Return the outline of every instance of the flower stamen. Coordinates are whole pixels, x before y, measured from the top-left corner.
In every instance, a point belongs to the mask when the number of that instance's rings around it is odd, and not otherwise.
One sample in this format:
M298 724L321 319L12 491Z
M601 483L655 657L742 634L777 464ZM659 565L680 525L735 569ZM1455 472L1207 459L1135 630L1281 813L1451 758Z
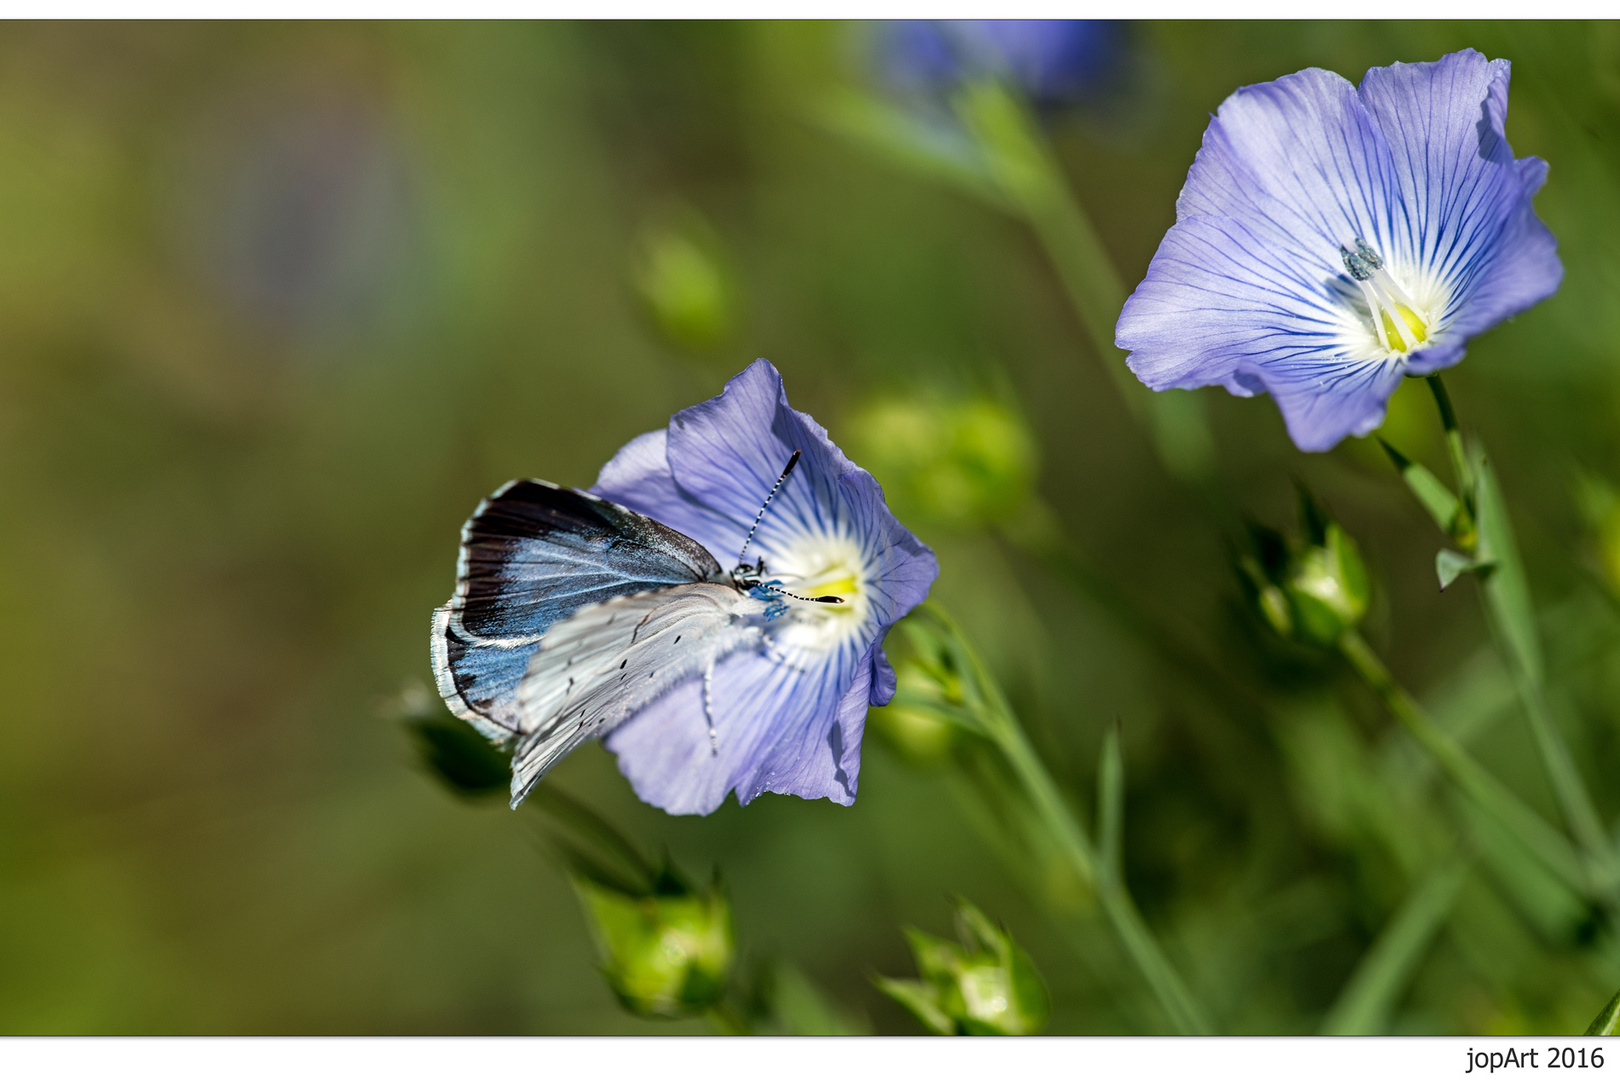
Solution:
M1411 351L1428 340L1431 322L1426 312L1405 292L1388 271L1381 256L1361 238L1357 236L1354 240L1355 251L1341 244L1340 253L1346 270L1361 289L1368 306L1374 329L1381 347L1390 352L1403 354Z

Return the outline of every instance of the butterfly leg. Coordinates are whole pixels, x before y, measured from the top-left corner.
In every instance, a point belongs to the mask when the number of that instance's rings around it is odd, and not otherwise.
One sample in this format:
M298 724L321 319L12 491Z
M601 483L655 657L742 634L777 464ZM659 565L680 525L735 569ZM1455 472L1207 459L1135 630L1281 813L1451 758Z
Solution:
M710 660L704 669L702 694L704 713L708 726L708 733L711 744L711 756L718 756L717 734L713 719L712 706L712 678L714 670L714 661Z

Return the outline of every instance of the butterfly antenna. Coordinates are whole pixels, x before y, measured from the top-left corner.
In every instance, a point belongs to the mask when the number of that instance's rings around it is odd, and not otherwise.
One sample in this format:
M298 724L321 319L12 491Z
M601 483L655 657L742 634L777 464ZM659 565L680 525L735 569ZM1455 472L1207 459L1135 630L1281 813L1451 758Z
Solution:
M753 537L774 497L797 465L802 451L795 449L788 462L761 507L748 533L737 560L738 565L742 565L743 556L749 548Z
M827 595L815 597L802 596L774 586L761 583L760 587L771 593L775 593L799 600L809 602L837 604L841 604L845 602L842 598L834 595Z

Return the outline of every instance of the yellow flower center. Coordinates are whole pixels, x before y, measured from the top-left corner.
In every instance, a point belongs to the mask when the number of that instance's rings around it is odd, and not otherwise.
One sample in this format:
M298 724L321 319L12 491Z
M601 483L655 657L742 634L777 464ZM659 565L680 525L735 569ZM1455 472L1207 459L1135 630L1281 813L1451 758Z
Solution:
M1433 325L1430 313L1410 296L1390 274L1382 257L1362 239L1357 236L1353 248L1341 244L1340 253L1347 271L1362 291L1379 345L1392 354L1405 355L1428 341Z
M790 650L823 651L837 646L851 634L859 633L868 619L871 596L868 569L860 545L849 535L841 531L800 536L783 549L771 553L766 583L801 597L837 597L842 603L787 601L788 611L773 624L772 633L779 643Z

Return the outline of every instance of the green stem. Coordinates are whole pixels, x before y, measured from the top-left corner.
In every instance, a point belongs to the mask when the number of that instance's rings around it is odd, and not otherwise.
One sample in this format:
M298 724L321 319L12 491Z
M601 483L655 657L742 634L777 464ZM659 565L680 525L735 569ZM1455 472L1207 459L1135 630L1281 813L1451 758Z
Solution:
M1434 867L1419 881L1364 956L1325 1019L1320 1034L1336 1036L1380 1034L1409 979L1448 915L1468 868L1466 862L1452 857Z
M1044 137L1025 106L1006 88L992 81L966 87L958 104L963 121L984 149L990 172L1014 209L1031 225L1051 260L1100 359L1111 361L1117 351L1111 334L1127 294L1091 222L1069 194L1068 187ZM1108 362L1105 366L1135 415L1144 416L1148 391L1120 364Z
M1114 327L1128 295L1094 226L1072 192L1060 166L1027 105L1007 88L991 80L966 87L958 100L959 114L982 148L990 173L1011 208L1028 223L1053 265L1095 353L1134 419L1148 428L1162 462L1174 476L1189 481L1207 478L1214 449L1199 399L1189 394L1154 394L1131 374L1114 342Z
M1132 899L1120 873L1101 858L1042 761L1029 742L1001 690L948 615L930 603L926 610L947 629L962 668L966 670L983 700L978 719L983 733L999 749L1036 813L1079 878L1096 890L1101 906L1130 957L1143 975L1179 1034L1209 1035L1214 1029L1159 946Z
M1116 869L1100 858L1011 714L1003 714L1002 721L991 726L991 737L1010 764L1043 821L1056 838L1078 876L1096 888L1101 905L1127 951L1159 999L1168 1016L1181 1035L1211 1035L1212 1028L1148 928Z
M1440 376L1436 374L1427 377L1426 381L1435 399L1444 430L1448 451L1463 503L1471 518L1475 511L1475 488L1463 441L1449 394Z
M1560 810L1587 861L1587 870L1597 892L1612 904L1620 903L1620 861L1610 846L1603 824L1566 742L1547 706L1544 687L1544 664L1528 583L1507 509L1492 465L1481 455L1477 469L1466 455L1455 412L1440 375L1427 377L1437 405L1464 505L1478 527L1478 554L1492 560L1492 568L1481 576L1480 593L1489 627L1511 675Z
M1509 666L1516 690L1524 707L1539 753L1564 817L1587 858L1599 892L1614 900L1620 881L1615 860L1596 809L1575 765L1571 752L1551 716L1540 684L1529 677L1520 665L1510 661ZM1494 635L1500 643L1503 636L1498 630Z
M1447 776L1477 806L1515 836L1529 852L1539 858L1552 873L1581 896L1592 896L1595 890L1583 862L1566 837L1528 807L1515 794L1475 761L1457 741L1439 727L1416 700L1400 686L1360 634L1352 629L1339 642L1340 653L1380 698L1388 710L1429 754Z

